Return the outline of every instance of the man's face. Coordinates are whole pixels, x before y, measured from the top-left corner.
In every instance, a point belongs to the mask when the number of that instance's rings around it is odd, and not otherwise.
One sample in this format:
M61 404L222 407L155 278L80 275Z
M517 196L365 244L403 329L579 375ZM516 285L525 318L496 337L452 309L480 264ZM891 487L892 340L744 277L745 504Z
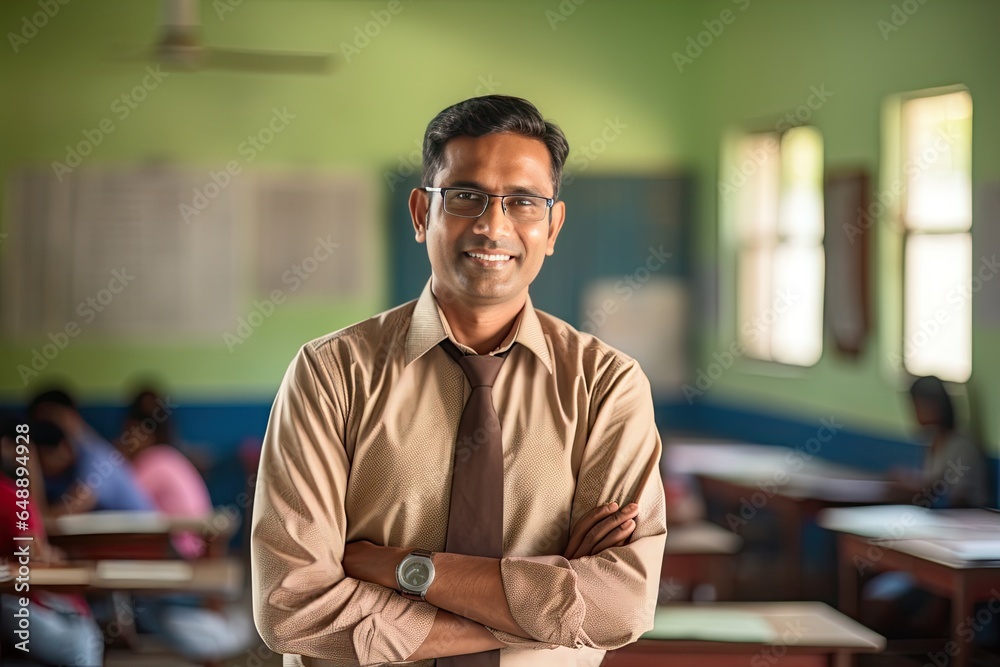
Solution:
M565 216L564 203L556 202L549 217L535 223L515 223L504 215L499 199L490 199L488 209L478 218L463 218L444 213L442 194L414 190L409 201L418 243L426 242L433 275L432 287L438 299L471 307L523 301L529 286L540 270L545 255L551 255ZM447 142L444 152L444 166L434 177L434 187L463 187L493 194L530 194L550 198L554 195L551 174L551 159L545 144L540 140L504 133L474 137L457 137Z

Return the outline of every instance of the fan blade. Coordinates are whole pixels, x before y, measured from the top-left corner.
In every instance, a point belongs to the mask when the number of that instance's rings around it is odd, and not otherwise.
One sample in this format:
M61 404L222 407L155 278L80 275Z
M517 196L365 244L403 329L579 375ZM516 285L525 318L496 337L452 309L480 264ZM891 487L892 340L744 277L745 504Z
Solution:
M325 74L331 67L333 57L329 54L303 53L268 51L260 51L208 48L205 52L204 68L223 69L265 73L284 73Z

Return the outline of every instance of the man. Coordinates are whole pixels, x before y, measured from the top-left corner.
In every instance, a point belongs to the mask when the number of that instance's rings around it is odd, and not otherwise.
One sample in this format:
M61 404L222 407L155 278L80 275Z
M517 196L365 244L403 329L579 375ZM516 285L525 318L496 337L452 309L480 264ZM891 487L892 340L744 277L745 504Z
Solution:
M97 510L148 511L155 509L152 501L138 485L130 465L121 454L88 425L79 413L74 400L64 391L56 389L43 392L35 397L28 406L31 418L51 423L44 433L52 435L48 438L36 438L41 467L44 474L49 513L54 516Z
M565 205L555 199L568 149L563 133L526 100L501 95L470 99L442 111L428 126L423 145L423 187L412 191L409 204L417 242L426 243L433 274L419 299L305 345L291 364L275 401L262 451L251 535L255 621L264 641L293 665L350 665L417 661L421 665L599 665L605 650L628 644L651 626L666 531L662 487L657 469L661 448L654 422L649 384L634 360L531 306L528 287L553 249L565 218ZM473 365L492 365L496 378L470 380Z

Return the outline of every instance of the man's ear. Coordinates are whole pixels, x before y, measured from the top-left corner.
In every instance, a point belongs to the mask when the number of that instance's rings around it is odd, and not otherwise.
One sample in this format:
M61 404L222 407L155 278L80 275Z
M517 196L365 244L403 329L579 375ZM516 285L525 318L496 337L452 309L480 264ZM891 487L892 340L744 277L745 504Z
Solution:
M554 248L557 237L565 220L565 203L557 200L551 209L551 216L549 224L547 242L546 255L550 256L554 254Z
M429 198L428 194L422 190L414 189L410 193L408 205L415 232L415 238L418 243L423 243L426 238L426 228L428 216Z

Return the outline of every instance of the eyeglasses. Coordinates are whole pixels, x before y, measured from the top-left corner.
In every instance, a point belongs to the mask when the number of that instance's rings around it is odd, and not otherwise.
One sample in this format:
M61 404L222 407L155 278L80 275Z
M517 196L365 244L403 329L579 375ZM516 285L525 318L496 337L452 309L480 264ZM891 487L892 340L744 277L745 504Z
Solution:
M555 199L532 195L515 194L507 195L490 194L471 189L455 188L422 187L423 191L430 193L442 193L445 212L458 217L478 218L486 211L491 197L500 199L503 212L507 218L516 223L525 224L539 222L546 218L548 212L555 203Z

